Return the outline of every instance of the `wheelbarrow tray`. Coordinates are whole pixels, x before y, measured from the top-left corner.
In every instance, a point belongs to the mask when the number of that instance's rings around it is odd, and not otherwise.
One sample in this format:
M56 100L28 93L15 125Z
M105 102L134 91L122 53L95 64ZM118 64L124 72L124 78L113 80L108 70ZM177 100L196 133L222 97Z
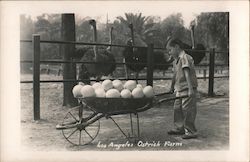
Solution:
M133 98L126 99L122 98L98 98L94 97L90 98L76 98L82 104L69 110L65 116L62 123L57 125L56 129L61 129L64 137L68 141L74 145L85 145L91 143L96 137L99 132L100 126L100 119L104 117L112 120L126 138L129 139L135 138L138 139L140 138L139 113L138 112L146 111L147 110L162 102L174 100L180 98L186 97L187 96L174 97L168 93L160 93L162 94L157 94L152 98L141 98L137 99ZM119 125L112 117L112 115L130 114L130 118L131 134L127 134L123 131ZM137 133L134 134L133 128L132 113L136 114L137 122ZM83 112L84 109L87 112Z
M130 113L134 113L147 110L148 109L152 106L153 100L153 98L137 98L139 99L133 98L102 98L91 97L87 98L80 98L80 101L84 103L93 110L97 112L97 113L110 114L119 114Z

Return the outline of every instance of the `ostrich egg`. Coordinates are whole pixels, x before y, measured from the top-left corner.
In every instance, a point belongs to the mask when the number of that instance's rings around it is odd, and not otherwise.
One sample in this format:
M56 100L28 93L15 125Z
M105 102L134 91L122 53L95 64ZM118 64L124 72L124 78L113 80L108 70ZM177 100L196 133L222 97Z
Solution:
M143 86L141 84L137 84L136 88L137 87L143 89Z
M96 98L97 97L105 98L106 96L105 90L102 88L99 88L95 89Z
M115 80L111 83L113 83L113 87L119 91L122 91L124 89L123 86L122 82L119 80Z
M83 98L88 97L95 97L95 91L93 87L89 85L86 85L82 87L81 90L82 97L85 97Z
M102 84L98 82L95 83L91 86L95 89L102 88Z
M81 92L81 88L84 86L77 84L79 85L75 85L72 90L72 92L75 98L76 97L81 97L82 96Z
M126 89L123 89L121 92L121 97L124 98L131 98L132 95L130 90Z
M111 89L107 91L106 94L106 98L119 98L120 96L120 92L116 89Z
M108 90L114 87L113 86L113 85L111 80L104 80L102 83L102 86L106 92Z
M140 88L139 87L135 88L132 92L133 99L134 98L143 98L144 96L143 90Z
M116 79L112 81L113 85L115 82L122 82L120 80Z
M143 90L144 95L148 98L153 97L154 96L154 92L152 86L146 86Z
M125 84L124 86L125 88L131 90L129 91L133 91L134 87L135 89L137 85L135 81L132 80L128 80Z

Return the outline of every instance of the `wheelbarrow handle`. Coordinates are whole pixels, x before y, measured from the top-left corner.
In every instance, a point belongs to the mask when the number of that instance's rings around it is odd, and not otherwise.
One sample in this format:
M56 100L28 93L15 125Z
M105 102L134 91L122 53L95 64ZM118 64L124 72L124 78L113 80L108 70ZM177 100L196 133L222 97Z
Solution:
M158 100L156 104L159 104L163 102L174 100L188 97L188 95L184 95L184 96L175 97L165 98Z
M157 94L155 95L156 97L168 94L173 94L173 92L169 91L171 92L166 92Z

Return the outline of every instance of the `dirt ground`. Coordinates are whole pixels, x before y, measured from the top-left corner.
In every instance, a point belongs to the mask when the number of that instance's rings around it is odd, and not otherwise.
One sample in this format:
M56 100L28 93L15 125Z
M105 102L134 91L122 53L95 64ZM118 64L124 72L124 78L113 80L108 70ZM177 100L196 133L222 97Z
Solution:
M171 136L167 134L167 131L173 128L173 102L169 102L163 103L139 114L141 135L139 143L133 143L125 139L123 135L110 119L103 118L99 119L101 124L99 133L95 139L91 144L84 146L72 146L63 136L61 130L56 130L56 125L61 122L66 113L69 109L69 107L62 107L62 84L41 84L41 120L37 121L33 120L33 104L32 84L21 84L21 111L22 145L24 150L43 151L84 151L101 150L99 151L118 150L122 151L127 150L224 150L229 149L229 95L228 79L215 79L215 94L220 95L212 98L206 97L205 93L207 93L207 81L199 80L198 111L196 121L199 137L196 139L183 140L180 136ZM129 115L119 115L113 117L126 133L129 131L130 125ZM154 88L157 93L169 90L169 81L162 81L154 81ZM124 144L119 149L117 144ZM133 118L134 122L137 118Z

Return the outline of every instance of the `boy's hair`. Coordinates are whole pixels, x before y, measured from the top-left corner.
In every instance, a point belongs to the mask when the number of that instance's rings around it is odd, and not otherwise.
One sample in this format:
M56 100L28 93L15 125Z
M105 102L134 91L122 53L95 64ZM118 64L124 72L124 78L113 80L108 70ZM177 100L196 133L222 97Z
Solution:
M172 47L176 46L174 45L179 45L180 48L183 49L183 42L179 39L170 39L167 44Z

